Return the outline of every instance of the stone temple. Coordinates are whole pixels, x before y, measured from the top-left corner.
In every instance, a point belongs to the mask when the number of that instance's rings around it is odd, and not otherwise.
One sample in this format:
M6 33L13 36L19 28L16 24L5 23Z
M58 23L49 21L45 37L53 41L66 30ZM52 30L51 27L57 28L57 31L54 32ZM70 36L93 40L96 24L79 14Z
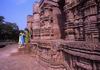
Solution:
M52 67L57 68L64 68L67 70L100 70L100 0L39 0L41 1L33 5L33 11L32 15L28 15L27 18L27 27L29 30L31 34L31 42L32 48L31 50L38 55L40 59L47 63Z

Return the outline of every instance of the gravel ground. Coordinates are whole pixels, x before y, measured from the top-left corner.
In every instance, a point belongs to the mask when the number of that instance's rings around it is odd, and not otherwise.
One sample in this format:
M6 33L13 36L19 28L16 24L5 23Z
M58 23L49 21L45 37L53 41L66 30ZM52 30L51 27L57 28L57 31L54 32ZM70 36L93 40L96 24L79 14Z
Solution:
M48 67L44 66L40 64L39 63L40 59L39 61L38 57L32 54L33 55L27 54L23 54L18 53L18 51L17 49L18 45L16 44L11 44L13 45L9 45L5 47L0 49L0 70L65 70L63 69L55 69ZM17 53L19 54L15 54L17 55L12 55L13 53Z

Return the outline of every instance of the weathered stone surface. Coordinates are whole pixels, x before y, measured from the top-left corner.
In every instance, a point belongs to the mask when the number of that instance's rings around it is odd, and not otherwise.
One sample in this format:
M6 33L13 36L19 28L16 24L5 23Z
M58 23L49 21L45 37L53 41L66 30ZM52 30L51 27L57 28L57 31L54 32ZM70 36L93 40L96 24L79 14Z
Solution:
M35 20L33 21L39 21L32 24L34 25L31 27L29 27L29 29L31 28L33 32L33 34L32 32L33 38L31 42L33 43L33 47L35 46L36 50L35 51L41 60L48 63L52 65L58 65L59 67L59 64L66 68L68 70L99 70L100 68L100 53L99 55L100 49L100 44L99 46L100 38L100 1L98 0L42 0L35 6L39 5L38 6L37 8L34 8L34 10L39 10L34 12L36 13L32 15L35 16L37 13L40 19L36 19L34 16ZM35 27L37 27L36 31L35 28Z

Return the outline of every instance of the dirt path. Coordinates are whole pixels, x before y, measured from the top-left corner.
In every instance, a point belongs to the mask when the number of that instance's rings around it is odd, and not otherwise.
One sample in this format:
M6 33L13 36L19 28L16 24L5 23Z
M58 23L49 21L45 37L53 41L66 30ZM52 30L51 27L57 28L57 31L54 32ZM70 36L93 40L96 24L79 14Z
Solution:
M10 44L12 45L7 45L6 47L2 48L0 48L0 58L5 58L9 56L10 56L11 53L18 52L17 47L19 45L15 44Z
M39 61L38 57L32 56L29 54L22 54L12 55L10 54L17 53L18 52L18 48L17 50L18 45L16 44L11 44L13 45L9 45L3 48L0 48L0 70L65 70L63 69L53 69L49 67L44 67L43 65L39 64L39 63L40 59Z

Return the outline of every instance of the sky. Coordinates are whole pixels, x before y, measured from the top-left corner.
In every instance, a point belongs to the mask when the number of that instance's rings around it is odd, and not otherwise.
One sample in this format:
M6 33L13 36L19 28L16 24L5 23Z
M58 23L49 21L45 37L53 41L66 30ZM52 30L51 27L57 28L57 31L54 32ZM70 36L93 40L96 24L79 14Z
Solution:
M0 16L4 16L5 17L5 21L16 23L19 27L20 30L24 29L26 27L27 23L27 15L32 15L33 10L33 6L32 8L33 4L37 1L35 0L0 0Z

